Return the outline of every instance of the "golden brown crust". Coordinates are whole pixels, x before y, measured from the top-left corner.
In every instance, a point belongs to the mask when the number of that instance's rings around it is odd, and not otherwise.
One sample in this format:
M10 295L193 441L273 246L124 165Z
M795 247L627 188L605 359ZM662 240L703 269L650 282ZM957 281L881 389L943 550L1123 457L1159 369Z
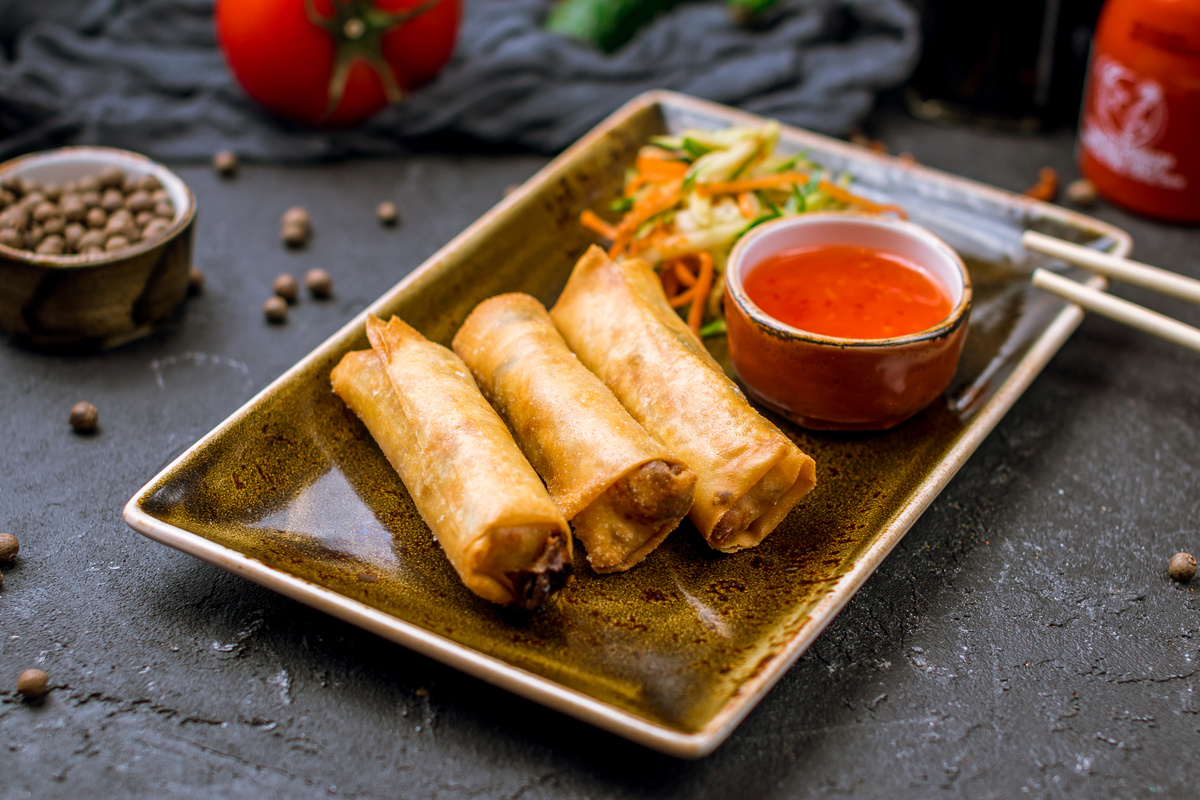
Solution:
M629 569L681 521L690 505L695 476L659 442L637 424L609 390L572 355L539 301L525 294L506 294L484 301L473 311L454 338L453 347L472 372L486 397L506 420L517 441L587 549L590 564L598 571ZM622 482L648 464L660 464L673 478L650 486L646 477L636 484L643 510L623 513L615 504L629 499Z
M579 261L550 316L577 357L611 389L637 422L699 475L689 516L712 546L727 553L758 544L815 484L814 461L751 407L737 386L725 376L699 340L670 307L653 270L641 261L613 262L595 246Z
M374 350L347 354L331 374L334 390L363 421L401 477L416 505L466 586L479 595L496 603L526 603L530 597L542 597L566 578L546 574L552 564L561 574L570 564L571 543L567 523L513 440L506 427L478 390L462 362L447 349L429 341L397 318L386 324L372 316L367 323ZM543 590L530 591L526 574L539 575Z

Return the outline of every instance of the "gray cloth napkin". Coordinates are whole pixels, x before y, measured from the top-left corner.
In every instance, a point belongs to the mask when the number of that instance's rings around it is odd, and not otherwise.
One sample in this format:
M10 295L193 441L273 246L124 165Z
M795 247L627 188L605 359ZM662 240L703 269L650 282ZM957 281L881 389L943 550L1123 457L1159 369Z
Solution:
M845 135L869 112L876 93L907 80L919 55L919 19L905 0L780 0L756 31L734 27L722 0L686 3L653 22L616 53L604 54L540 28L548 0L468 0L454 58L433 82L416 92L405 106L388 108L357 129L327 132L280 121L243 95L217 51L211 0L43 0L35 5L11 0L0 6L0 42L9 58L0 63L0 158L60 144L102 144L128 148L165 160L207 160L216 150L231 149L252 160L293 162L402 151L409 140L455 134L487 142L550 152L563 148L629 99L650 88L667 88L736 106L806 128Z

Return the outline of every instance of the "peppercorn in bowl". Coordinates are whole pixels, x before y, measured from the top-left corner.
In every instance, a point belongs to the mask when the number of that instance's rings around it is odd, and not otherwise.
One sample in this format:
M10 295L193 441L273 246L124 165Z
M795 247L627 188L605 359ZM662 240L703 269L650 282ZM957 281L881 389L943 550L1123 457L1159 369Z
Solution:
M114 148L85 146L61 148L22 156L0 164L0 328L33 347L60 350L95 350L113 347L148 333L163 323L186 295L192 257L195 199L187 185L166 167L139 154Z

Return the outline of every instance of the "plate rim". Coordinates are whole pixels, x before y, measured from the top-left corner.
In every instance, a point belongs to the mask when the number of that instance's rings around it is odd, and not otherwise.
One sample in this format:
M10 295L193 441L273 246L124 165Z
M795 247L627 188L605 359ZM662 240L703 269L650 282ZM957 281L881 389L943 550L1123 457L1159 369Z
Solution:
M807 615L811 620L738 689L702 728L690 734L653 722L341 594L271 566L197 534L158 520L140 507L150 493L178 467L299 373L356 337L368 315L391 303L414 284L445 272L447 259L482 231L510 216L538 185L554 180L610 131L649 107L667 106L720 117L734 124L761 125L767 118L724 105L665 90L652 90L633 98L526 180L515 192L500 201L273 381L162 468L124 504L122 518L136 532L266 587L491 684L662 753L691 760L704 757L720 746L847 604L1067 340L1085 316L1080 307L1067 304L1043 330L1000 387L976 413L959 438L920 485L910 503L884 524L878 537ZM1132 250L1132 238L1126 230L1084 214L920 164L910 164L904 169L936 183L948 184L1012 207L1015 200L1046 218L1105 233L1115 243L1109 252L1125 257ZM896 159L826 136L781 123L789 137L799 138L859 162L866 160L893 167ZM1104 289L1106 280L1095 275L1086 285Z

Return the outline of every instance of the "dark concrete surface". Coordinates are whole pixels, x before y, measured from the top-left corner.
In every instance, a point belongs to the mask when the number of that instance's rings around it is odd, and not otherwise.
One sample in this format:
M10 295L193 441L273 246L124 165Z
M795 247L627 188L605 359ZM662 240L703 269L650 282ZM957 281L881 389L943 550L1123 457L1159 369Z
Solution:
M292 168L247 168L230 183L199 167L179 170L200 198L196 259L209 285L163 332L112 352L90 357L46 356L0 342L0 528L19 535L23 553L0 590L0 798L40 797L687 798L912 797L1196 797L1200 746L1200 625L1195 590L1167 578L1167 560L1177 550L1200 550L1200 356L1099 318L1088 319L858 595L722 748L698 763L661 756L519 699L133 533L119 518L124 501L167 462L281 373L540 166L538 157L431 154L400 160ZM1029 137L933 127L885 112L868 131L922 162L1012 189L1024 189L1046 163L1073 177L1071 134ZM1200 278L1200 230L1155 224L1102 205L1095 213L1130 230L1142 259ZM334 300L300 302L284 327L265 326L260 309L275 275L324 266L336 279ZM316 234L309 250L290 254L277 241L279 215L297 202L312 210ZM49 672L52 690L39 704L23 703L13 691L18 673L33 665ZM68 408L81 398L100 408L100 431L85 438L67 428ZM1197 325L1200 310L1126 287L1116 292ZM405 222L394 232L379 227L372 209L382 199L398 200Z

